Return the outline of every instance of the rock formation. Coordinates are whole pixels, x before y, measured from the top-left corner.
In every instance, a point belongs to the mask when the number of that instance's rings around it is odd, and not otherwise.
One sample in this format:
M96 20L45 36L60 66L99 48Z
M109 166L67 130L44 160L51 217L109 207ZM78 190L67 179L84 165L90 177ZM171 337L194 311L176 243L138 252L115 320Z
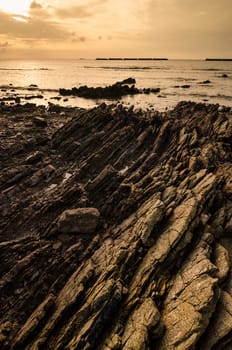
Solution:
M80 86L79 88L75 87L71 89L66 89L62 88L58 90L61 96L76 96L84 98L95 99L117 99L127 95L145 94L156 93L160 92L160 88L149 88L139 89L135 87L136 81L134 78L127 78L127 79L115 83L109 86L103 87L96 87Z
M102 105L91 110L52 108L48 111L43 107L27 106L0 106L0 167L0 212L0 347L4 350L54 350L73 349L84 350L149 349L153 350L232 349L232 273L232 169L231 165L232 119L230 108L221 108L217 106L182 102L174 110L164 113L127 109L119 105ZM61 231L58 223L64 211L85 210L97 213L97 220L90 232L72 232L72 228ZM43 126L33 122L36 118L43 121Z

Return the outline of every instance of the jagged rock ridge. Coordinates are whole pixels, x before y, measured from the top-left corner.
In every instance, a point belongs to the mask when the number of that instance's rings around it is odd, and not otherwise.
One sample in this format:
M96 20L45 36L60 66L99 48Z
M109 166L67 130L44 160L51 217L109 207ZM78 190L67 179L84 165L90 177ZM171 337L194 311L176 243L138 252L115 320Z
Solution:
M52 350L65 349L125 349L177 350L196 349L229 349L232 345L232 316L231 312L232 282L231 276L232 190L231 150L232 128L230 108L220 109L216 106L182 102L172 111L167 113L134 111L117 105L109 106L104 105L87 111L78 110L45 114L45 110L38 110L49 126L39 127L29 123L25 113L14 111L15 128L21 124L21 135L13 136L15 129L0 144L1 173L0 182L1 193L0 198L0 253L1 257L0 274L0 343L2 349ZM98 208L100 215L94 234L60 233L58 222L61 214L66 210L89 207ZM61 127L54 120L73 117ZM11 116L10 107L4 109L2 113L8 113L8 123ZM34 135L33 140L28 141L28 135Z

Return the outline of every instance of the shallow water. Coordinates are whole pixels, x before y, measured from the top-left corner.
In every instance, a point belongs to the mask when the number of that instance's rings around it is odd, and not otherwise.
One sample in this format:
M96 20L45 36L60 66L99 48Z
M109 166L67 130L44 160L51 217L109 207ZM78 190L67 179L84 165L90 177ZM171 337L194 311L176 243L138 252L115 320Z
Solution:
M217 103L228 106L232 106L232 62L191 60L146 61L107 61L85 60L40 60L36 61L22 60L0 60L0 97L4 96L13 97L17 95L22 97L42 94L43 98L29 100L39 104L46 104L50 102L83 107L91 107L102 101L88 100L82 98L72 97L65 101L63 97L58 101L52 98L59 96L58 90L63 87L66 88L78 87L82 85L94 86L106 86L129 77L135 78L137 82L136 86L139 88L155 88L159 87L161 90L159 94L128 96L121 100L126 104L132 104L142 108L154 108L160 110L173 107L178 102L182 100L190 100L200 102ZM207 84L199 84L208 79L211 83ZM32 84L37 85L38 88L27 88ZM190 88L183 88L182 85L190 85ZM228 77L222 78L225 73Z

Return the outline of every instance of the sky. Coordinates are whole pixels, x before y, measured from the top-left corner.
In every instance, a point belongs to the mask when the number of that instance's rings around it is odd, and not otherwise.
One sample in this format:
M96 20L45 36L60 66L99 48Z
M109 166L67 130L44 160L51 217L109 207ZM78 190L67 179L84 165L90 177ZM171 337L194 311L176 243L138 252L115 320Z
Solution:
M64 0L0 0L0 59L49 59L111 57L165 57L177 59L184 59L214 57L232 58L232 0Z

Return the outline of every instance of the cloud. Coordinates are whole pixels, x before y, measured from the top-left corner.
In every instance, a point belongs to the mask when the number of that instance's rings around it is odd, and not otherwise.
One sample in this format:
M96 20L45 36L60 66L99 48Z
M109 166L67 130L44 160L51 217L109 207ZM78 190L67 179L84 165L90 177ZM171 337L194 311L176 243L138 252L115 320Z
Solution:
M48 6L42 5L41 3L34 0L31 4L29 10L29 16L32 18L37 18L49 21L51 21L51 18L53 18L52 12L50 11L50 7Z
M72 39L73 44L74 43L78 42L82 42L82 43L86 42L86 37L85 36L82 36L78 37L74 39Z
M206 0L202 1L198 0L168 0L164 1L158 0L150 0L150 3L148 7L148 13L153 24L156 28L156 23L161 24L161 23L168 28L173 24L173 29L178 28L195 29L197 33L199 29L211 30L213 32L226 27L232 29L232 23L231 19L232 13L231 0Z
M24 21L20 21L10 15L0 11L0 33L8 36L11 38L20 38L48 40L48 39L55 40L63 40L70 36L70 33L62 28L59 24L49 21L37 18L38 17L26 17L20 16L24 18Z
M7 55L20 52L25 56L32 46L30 54L39 57L43 57L54 54L54 57L82 56L91 57L102 55L156 55L172 57L202 57L217 54L231 56L232 20L232 11L231 0L125 0L69 0L65 1L53 0L31 0L28 16L16 15L0 12L0 50L7 50ZM10 47L5 44L10 42Z
M75 32L71 33L72 39L72 41L71 39L72 43L81 42L83 43L86 42L87 38L85 36L81 36L77 35Z
M30 8L31 10L36 9L42 9L43 7L41 4L36 1L32 1L31 6L30 4Z
M7 42L3 42L5 43L0 43L0 48L5 48L9 46L9 43Z
M92 0L87 3L80 5L64 7L60 8L61 7L54 8L54 13L57 17L61 19L65 19L82 18L91 17L97 14L100 7L105 4L109 0Z
M9 44L6 40L6 42L0 42L0 53L5 53L7 50L9 46Z

